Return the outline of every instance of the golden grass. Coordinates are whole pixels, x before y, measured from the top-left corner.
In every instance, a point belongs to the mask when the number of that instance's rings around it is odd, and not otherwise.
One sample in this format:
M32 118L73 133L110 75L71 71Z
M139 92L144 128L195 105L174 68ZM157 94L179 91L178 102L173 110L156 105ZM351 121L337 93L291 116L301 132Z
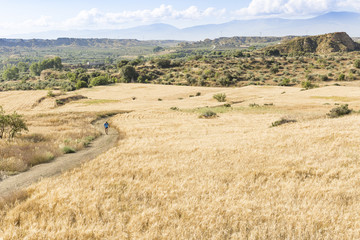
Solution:
M283 113L267 112L262 114L233 111L221 113L219 118L199 120L197 112L170 111L175 102L163 102L159 104L154 96L146 96L155 100L143 106L154 104L153 108L138 109L139 103L120 103L115 108L136 108L134 112L118 115L111 124L127 134L119 145L79 168L55 178L46 179L28 189L29 195L27 199L2 212L0 216L0 237L7 239L222 239L360 239L360 207L359 203L360 179L359 148L360 144L359 115L352 115L337 119L318 118L319 113L325 115L324 106L306 105L308 97L306 92L303 97L292 100L287 96L278 95L275 106L287 107L289 114L298 113L298 122L270 128L271 123L283 117ZM179 109L201 106L212 104L211 95L184 100L183 105L179 104ZM235 90L229 89L227 93L236 97ZM337 93L348 89L338 88ZM312 107L311 111L299 111ZM248 108L249 101L243 105Z
M102 99L91 99L93 100L88 100L81 102L86 105L99 104L111 103L115 103L119 101L118 100Z
M336 101L345 102L349 102L356 101L360 100L360 98L351 97L341 96L311 96L311 98L318 99L322 99Z
M30 167L38 164L51 161L57 156L62 155L62 147L69 146L76 151L80 150L88 145L90 141L101 134L91 124L98 116L94 113L78 113L56 114L49 113L47 114L38 114L25 117L27 124L29 128L29 132L24 134L20 137L11 142L9 142L4 139L0 139L0 171L4 171L10 174L25 171Z

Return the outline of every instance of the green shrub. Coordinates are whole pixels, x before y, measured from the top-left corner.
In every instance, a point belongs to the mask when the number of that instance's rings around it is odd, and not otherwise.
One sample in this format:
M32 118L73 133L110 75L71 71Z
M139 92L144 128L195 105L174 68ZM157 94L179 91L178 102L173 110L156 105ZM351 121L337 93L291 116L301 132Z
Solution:
M76 152L74 149L68 146L64 146L62 150L65 154L74 153Z
M338 107L331 109L330 112L326 115L331 118L335 118L349 114L352 112L352 111L353 110L348 108L348 104L344 104L346 105L342 105Z
M271 127L275 127L278 126L288 123L298 122L297 121L293 119L281 118L281 119L272 123Z
M76 89L85 88L89 87L88 86L87 82L83 81L81 81L79 80L75 85Z
M358 60L355 60L354 65L355 68L360 68L360 59L356 59Z
M290 86L290 79L288 78L284 78L277 84L280 86Z
M207 111L200 115L199 117L202 118L213 118L217 117L217 114L214 112L210 110L207 110Z
M48 97L55 97L55 95L50 89L47 94Z
M91 136L93 135L89 136L88 136L83 139L83 145L84 147L88 147L90 145L91 141L93 141L95 138L95 136Z
M179 109L178 107L172 107L169 109L176 111L180 110Z
M229 108L227 107L231 107L231 104L227 103L228 104L224 104L223 106Z
M225 102L226 100L226 94L224 93L221 93L213 95L213 98L217 100L219 102Z
M320 75L320 80L323 81L328 81L329 79L327 75Z
M201 92L197 92L196 95L196 96L200 96L201 94Z
M249 104L249 107L260 107L260 105L255 103L251 103L253 104Z
M107 77L103 76L99 76L97 77L96 77L92 79L90 84L93 86L106 85L110 84L109 83L109 79Z
M339 74L338 79L338 81L344 81L345 79L345 74L341 74L343 73Z
M305 82L304 80L301 84L304 89L311 89L316 87L316 85L314 85L311 81L307 80Z

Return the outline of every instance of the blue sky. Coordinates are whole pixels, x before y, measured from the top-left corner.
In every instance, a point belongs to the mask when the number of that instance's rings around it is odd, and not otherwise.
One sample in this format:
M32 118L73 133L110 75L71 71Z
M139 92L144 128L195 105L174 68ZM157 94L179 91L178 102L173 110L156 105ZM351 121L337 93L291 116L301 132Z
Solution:
M345 11L360 12L360 0L236 0L183 0L179 1L169 0L128 0L124 1L108 0L46 0L12 0L0 0L0 37L5 37L12 34L57 30L92 29L119 29L155 23L167 23L180 28L203 24L227 22L236 19L247 19L271 17L292 18L306 18L323 14L332 11Z

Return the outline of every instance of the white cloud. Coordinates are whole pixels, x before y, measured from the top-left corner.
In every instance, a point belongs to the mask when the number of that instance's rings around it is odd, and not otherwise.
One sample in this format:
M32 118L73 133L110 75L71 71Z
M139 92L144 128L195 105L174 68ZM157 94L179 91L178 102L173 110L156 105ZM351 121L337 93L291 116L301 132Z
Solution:
M354 9L360 10L360 0L252 0L248 7L239 10L233 13L240 17L244 17L272 16L295 17L303 17L321 14L331 11L343 11L350 10L354 11Z
M50 16L42 16L38 19L30 19L23 22L22 25L24 25L30 27L47 27L52 25L51 18Z
M135 11L125 11L117 13L110 13L102 12L95 8L94 9L86 10L81 11L76 17L66 20L63 25L66 27L99 27L110 26L118 24L133 22L154 22L170 20L199 20L204 18L215 17L220 17L224 15L226 11L225 9L218 10L214 8L208 8L204 10L200 10L195 6L191 6L184 10L178 10L174 9L171 5L161 5L160 7L152 9L139 10Z

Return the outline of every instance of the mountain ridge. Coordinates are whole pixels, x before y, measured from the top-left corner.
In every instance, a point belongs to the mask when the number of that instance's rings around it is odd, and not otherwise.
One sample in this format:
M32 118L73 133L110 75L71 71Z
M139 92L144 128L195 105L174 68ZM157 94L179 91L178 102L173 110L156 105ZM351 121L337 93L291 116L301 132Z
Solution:
M323 34L333 32L346 32L353 37L360 37L360 29L353 27L355 23L360 22L360 14L352 12L331 12L311 18L305 19L291 19L273 18L245 20L234 20L229 22L217 24L198 25L181 29L165 23L159 23L134 27L125 29L91 30L52 31L36 33L16 35L9 36L9 38L19 38L30 39L34 38L49 39L55 39L63 37L72 38L99 38L122 39L157 40L178 40L197 41L209 38L229 37L238 36L283 36L294 35L298 36Z

